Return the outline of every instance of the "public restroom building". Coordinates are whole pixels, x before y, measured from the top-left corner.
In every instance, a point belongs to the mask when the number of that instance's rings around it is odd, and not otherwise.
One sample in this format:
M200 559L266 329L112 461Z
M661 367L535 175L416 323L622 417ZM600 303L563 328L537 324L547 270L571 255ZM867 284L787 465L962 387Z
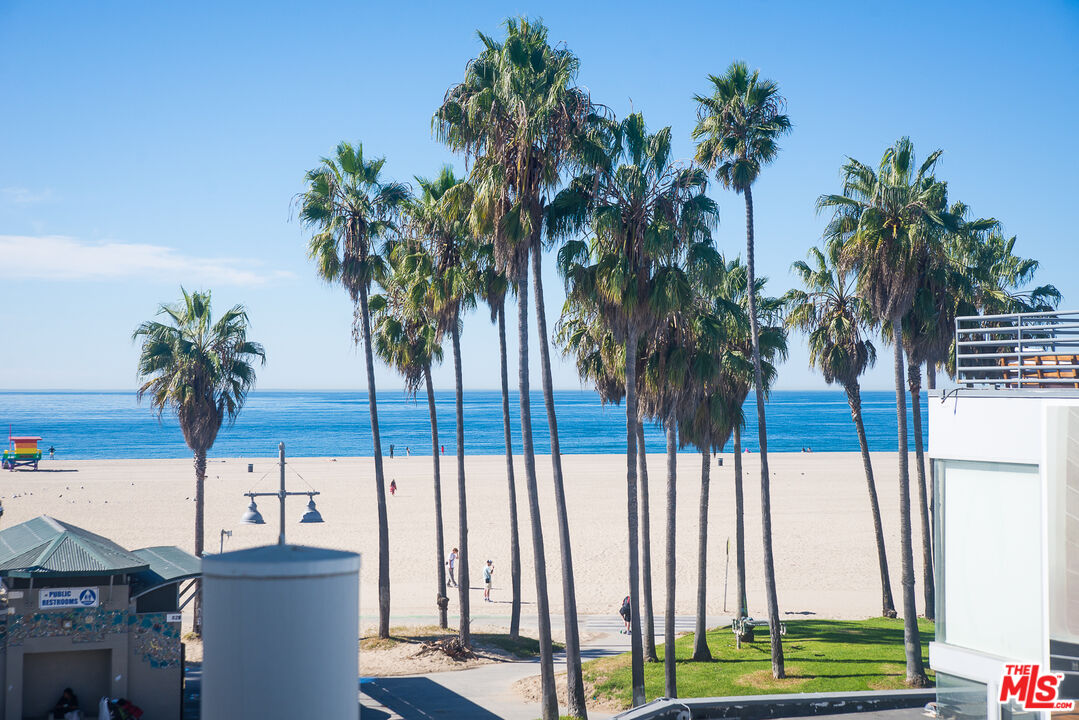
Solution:
M54 518L43 516L0 531L0 688L0 720L47 717L66 686L73 689L86 716L96 717L100 697L127 698L155 720L178 720L181 716L183 656L180 634L182 605L189 599L200 572L199 559L173 546L126 550L110 540Z

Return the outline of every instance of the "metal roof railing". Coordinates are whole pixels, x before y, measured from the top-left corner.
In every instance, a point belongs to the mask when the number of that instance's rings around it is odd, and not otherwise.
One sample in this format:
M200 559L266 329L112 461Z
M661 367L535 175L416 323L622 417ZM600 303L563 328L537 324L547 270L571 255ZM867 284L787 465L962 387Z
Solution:
M1079 311L1051 312L956 317L956 379L958 384L969 387L984 386L999 388L1079 388Z

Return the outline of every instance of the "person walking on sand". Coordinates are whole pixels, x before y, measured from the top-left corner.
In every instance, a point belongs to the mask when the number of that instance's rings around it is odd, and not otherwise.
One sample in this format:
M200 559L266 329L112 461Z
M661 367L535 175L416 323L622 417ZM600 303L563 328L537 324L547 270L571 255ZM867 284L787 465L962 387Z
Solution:
M394 453L395 445L391 443L389 447L389 454L391 459L393 459L394 455Z
M49 449L49 454L50 460L55 459L55 450L54 446L50 446Z
M619 613L623 619L626 628L620 633L629 635L631 631L631 624L632 612L631 608L630 597L626 596L619 611Z
M490 595L492 584L492 577L494 570L493 563L489 558L484 569L484 598L485 602L491 602Z
M459 553L458 549L454 547L451 552L448 559L448 565L449 571L447 583L447 586L458 587L458 584L455 578L455 568Z
M441 451L442 455L445 455L445 446L443 443L441 446Z
M391 479L390 490L391 496L394 496L396 492L397 488L396 482L395 479Z
M406 456L409 457L410 457L411 452L410 451L410 447L408 446L406 446Z

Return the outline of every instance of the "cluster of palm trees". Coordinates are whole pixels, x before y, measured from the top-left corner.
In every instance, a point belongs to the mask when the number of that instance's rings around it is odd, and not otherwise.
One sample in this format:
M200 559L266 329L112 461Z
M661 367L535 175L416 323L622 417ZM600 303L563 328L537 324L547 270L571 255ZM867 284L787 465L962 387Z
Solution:
M505 331L505 302L509 291L517 294L521 441L534 556L543 718L557 717L545 553L532 434L528 360L528 292L531 267L544 403L551 438L552 478L561 561L570 715L585 717L572 555L551 377L548 325L544 309L541 265L544 249L555 248L569 299L556 331L564 351L575 353L583 376L595 382L605 401L626 402L628 562L631 598L634 702L644 701L643 660L655 658L647 484L641 421L662 422L668 434L667 642L673 644L675 453L679 446L694 445L702 453L698 658L706 656L704 624L709 456L742 428L742 402L758 387L765 553L775 675L784 674L771 551L764 395L787 348L778 299L763 296L763 281L754 277L752 185L777 152L776 139L790 128L777 86L737 62L699 98L698 161L681 163L672 160L670 127L650 134L640 113L619 121L575 82L580 62L572 52L549 41L543 24L522 18L507 20L502 40L479 33L483 51L466 65L464 80L448 90L432 121L436 137L465 156L471 172L463 179L444 167L435 179L416 178L416 190L382 178L383 159L366 158L362 148L343 143L306 176L306 189L298 198L300 220L313 231L308 250L322 278L345 286L356 307L353 335L365 345L379 519L379 634L389 635L388 531L372 362L375 354L401 373L411 394L426 386L434 449L439 447L430 374L449 336L455 368L460 570L460 640L469 643L468 550L460 339L462 314L484 301L499 329L511 542L512 636L519 634L521 577ZM712 243L719 210L706 193L710 171L723 184L746 196L748 263L722 258ZM446 625L439 453L433 453L439 619ZM668 695L675 695L673 653L667 653ZM744 598L745 556L739 543L739 593ZM641 560L643 556L644 622L642 626ZM685 382L669 382L677 372Z
M799 261L792 266L805 288L786 294L786 325L807 334L811 361L829 383L839 383L846 392L860 445L874 525L881 580L882 614L896 616L871 461L862 420L859 378L877 359L870 334L877 329L894 350L899 465L902 601L907 684L921 686L927 683L920 650L915 599L905 392L910 391L915 440L918 510L920 518L925 616L935 617L931 512L934 494L926 480L920 398L923 364L932 390L939 368L954 375L955 317L963 315L1045 311L1057 307L1061 295L1051 284L1028 288L1039 263L1014 254L1015 238L1005 239L997 219L974 217L962 202L949 202L947 184L935 175L942 151L934 151L918 166L911 140L903 137L887 150L876 168L849 158L842 168L843 192L820 196L817 209L832 212L821 246L809 250L809 262Z

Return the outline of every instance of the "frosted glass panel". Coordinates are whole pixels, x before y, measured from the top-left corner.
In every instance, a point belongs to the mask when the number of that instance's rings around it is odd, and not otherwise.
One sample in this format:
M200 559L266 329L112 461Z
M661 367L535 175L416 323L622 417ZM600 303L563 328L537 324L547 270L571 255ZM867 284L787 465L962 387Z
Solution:
M946 462L944 470L944 617L945 642L1011 659L1037 662L1042 653L1041 523L1040 479L1036 468L1025 469L1021 466Z
M1049 540L1050 634L1053 639L1079 645L1079 408L1059 406L1047 408L1048 454L1049 463L1047 469L1049 493L1048 508L1050 525Z

